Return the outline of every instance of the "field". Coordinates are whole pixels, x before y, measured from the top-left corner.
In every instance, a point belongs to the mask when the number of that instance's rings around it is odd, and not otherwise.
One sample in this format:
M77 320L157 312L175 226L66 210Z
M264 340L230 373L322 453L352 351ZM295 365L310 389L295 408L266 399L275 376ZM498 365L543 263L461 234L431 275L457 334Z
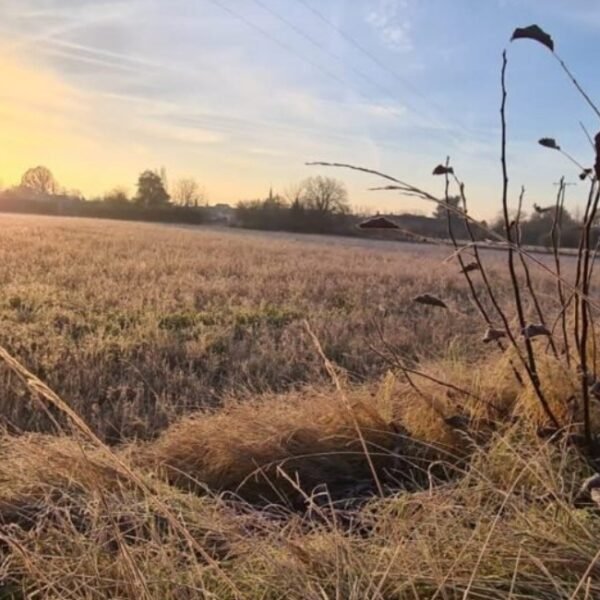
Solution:
M0 521L0 598L206 598L316 599L600 598L597 515L579 502L578 488L592 469L569 442L540 434L546 423L532 390L513 377L514 354L481 342L484 330L448 247L330 241L139 224L36 217L0 216L0 344L21 366L6 358L1 368ZM547 353L540 364L546 394L555 413L566 419L578 380ZM484 258L497 297L514 320L504 254L490 251ZM541 269L531 270L544 312L556 315L555 280ZM412 298L427 292L443 299L448 309L416 304Z

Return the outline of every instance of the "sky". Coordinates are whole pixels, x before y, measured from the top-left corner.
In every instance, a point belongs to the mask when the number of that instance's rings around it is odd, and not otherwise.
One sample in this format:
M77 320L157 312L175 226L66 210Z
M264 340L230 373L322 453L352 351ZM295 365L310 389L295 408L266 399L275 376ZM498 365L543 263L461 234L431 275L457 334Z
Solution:
M459 177L465 181L472 214L491 219L498 213L501 194L499 102L501 53L508 48L508 156L511 202L515 203L521 184L527 188L525 205L551 203L559 177L578 183L578 170L560 154L537 145L539 137L552 136L585 166L593 163L593 153L579 121L594 135L600 128L599 119L573 88L548 49L531 41L508 42L515 27L537 23L553 36L558 54L566 61L591 96L600 102L600 2L591 0L0 0L0 179L5 186L16 184L27 167L43 164L51 169L61 184L91 197L123 185L133 192L138 174L148 168L166 167L170 182L180 177L196 177L213 203L265 197L270 187L281 193L298 180L320 174L337 177L349 187L351 205L371 210L430 213L434 207L396 193L368 191L380 182L373 176L305 165L316 160L352 163L382 171L441 195L444 182L430 174L434 166L449 157ZM571 208L582 204L586 188L580 184L568 189Z

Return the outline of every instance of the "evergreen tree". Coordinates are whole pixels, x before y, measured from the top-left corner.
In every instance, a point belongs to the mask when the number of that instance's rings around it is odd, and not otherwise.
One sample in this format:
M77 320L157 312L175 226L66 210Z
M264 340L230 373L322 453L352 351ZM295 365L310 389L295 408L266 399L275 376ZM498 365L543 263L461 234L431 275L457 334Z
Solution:
M134 201L139 205L149 208L164 206L169 204L170 197L165 188L162 177L153 171L147 170L142 173L139 177L137 186L138 190Z

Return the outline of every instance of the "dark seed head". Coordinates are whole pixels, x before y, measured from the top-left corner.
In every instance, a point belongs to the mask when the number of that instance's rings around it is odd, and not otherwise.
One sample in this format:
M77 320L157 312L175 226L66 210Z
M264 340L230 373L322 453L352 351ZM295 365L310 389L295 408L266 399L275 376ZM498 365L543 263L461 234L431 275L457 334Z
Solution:
M486 331L482 341L485 343L489 343L489 342L498 340L506 336L506 332L503 330L491 328L488 328Z
M430 294L426 293L425 294L419 295L413 298L413 302L426 305L439 307L444 308L448 308L446 304L439 298Z
M522 335L527 339L531 339L540 336L551 336L551 332L543 325L539 324L529 324L521 330Z

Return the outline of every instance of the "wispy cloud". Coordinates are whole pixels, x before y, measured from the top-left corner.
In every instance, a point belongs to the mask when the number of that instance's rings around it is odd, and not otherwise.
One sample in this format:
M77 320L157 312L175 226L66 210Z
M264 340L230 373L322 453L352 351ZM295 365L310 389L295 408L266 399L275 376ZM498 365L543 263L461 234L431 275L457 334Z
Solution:
M375 7L370 9L366 17L366 22L377 32L380 37L382 42L390 49L399 52L407 52L413 49L412 32L412 25L409 16L409 10L410 6L408 0L378 0Z
M409 116L408 110L403 106L399 104L383 103L370 103L362 106L362 110L364 110L365 114L371 116L387 120L404 119Z
M139 134L144 134L149 137L154 141L167 141L189 145L198 146L217 144L224 142L228 139L223 133L207 129L196 127L178 127L164 122L143 120L133 126Z

